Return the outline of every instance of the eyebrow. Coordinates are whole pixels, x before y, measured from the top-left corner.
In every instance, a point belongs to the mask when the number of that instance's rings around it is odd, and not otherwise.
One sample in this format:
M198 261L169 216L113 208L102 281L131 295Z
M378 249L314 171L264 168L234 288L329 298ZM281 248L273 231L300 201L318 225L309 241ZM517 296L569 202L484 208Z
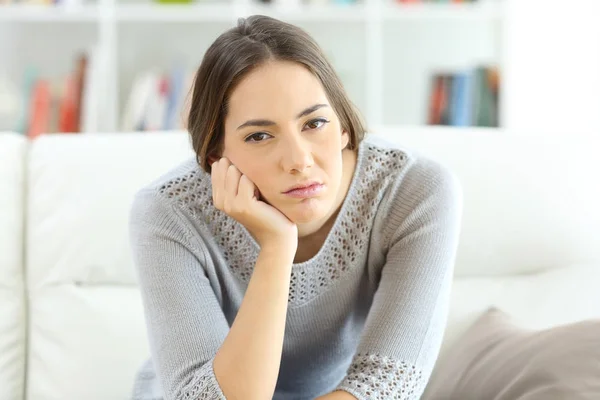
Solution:
M257 126L262 127L275 125L276 123L272 121L264 119L252 119L254 120L249 120L245 122L236 129L238 130L250 126ZM305 116L310 114L319 109L325 107L329 106L326 104L316 104L307 108L301 112L296 116L296 119L299 119Z

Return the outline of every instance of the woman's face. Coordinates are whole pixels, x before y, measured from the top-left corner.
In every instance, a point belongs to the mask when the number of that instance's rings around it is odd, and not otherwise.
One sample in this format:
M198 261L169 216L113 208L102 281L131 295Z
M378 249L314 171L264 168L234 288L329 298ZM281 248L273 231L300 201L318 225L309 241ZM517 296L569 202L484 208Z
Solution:
M230 96L227 116L225 120L224 149L223 156L228 158L238 169L255 183L261 194L262 199L278 209L292 221L299 224L313 222L330 214L332 208L337 206L336 201L342 178L342 151L349 142L349 134L342 131L339 120L328 100L320 81L301 64L283 61L272 61L255 69L242 79ZM308 190L290 191L296 185L312 185Z

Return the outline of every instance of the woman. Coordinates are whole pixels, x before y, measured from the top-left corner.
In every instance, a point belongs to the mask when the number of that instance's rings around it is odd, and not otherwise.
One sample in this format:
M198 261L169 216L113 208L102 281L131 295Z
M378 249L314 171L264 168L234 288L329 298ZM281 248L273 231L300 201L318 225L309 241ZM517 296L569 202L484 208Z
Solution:
M462 193L455 175L436 162L406 149L398 149L363 137L366 131L333 69L311 37L296 27L265 16L252 16L220 36L207 51L196 75L188 126L196 156L138 192L131 213L131 239L145 311L151 357L138 374L134 390L134 399L408 399L420 398L438 354L445 325L461 215Z

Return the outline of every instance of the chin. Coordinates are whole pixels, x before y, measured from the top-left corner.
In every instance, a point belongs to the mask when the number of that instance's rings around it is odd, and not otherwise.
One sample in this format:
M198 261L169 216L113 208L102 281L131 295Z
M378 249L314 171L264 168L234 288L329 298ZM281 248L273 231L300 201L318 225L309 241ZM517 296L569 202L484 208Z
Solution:
M297 224L305 224L317 221L324 218L327 214L328 208L323 202L317 199L306 199L301 202L287 207L284 213L291 221Z

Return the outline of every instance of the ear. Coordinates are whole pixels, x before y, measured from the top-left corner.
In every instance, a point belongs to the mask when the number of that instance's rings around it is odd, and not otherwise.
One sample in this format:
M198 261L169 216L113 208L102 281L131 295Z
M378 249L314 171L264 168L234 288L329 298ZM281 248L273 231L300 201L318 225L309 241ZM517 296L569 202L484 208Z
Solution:
M342 149L345 149L348 145L350 141L350 137L349 133L345 130L343 130L342 133Z

